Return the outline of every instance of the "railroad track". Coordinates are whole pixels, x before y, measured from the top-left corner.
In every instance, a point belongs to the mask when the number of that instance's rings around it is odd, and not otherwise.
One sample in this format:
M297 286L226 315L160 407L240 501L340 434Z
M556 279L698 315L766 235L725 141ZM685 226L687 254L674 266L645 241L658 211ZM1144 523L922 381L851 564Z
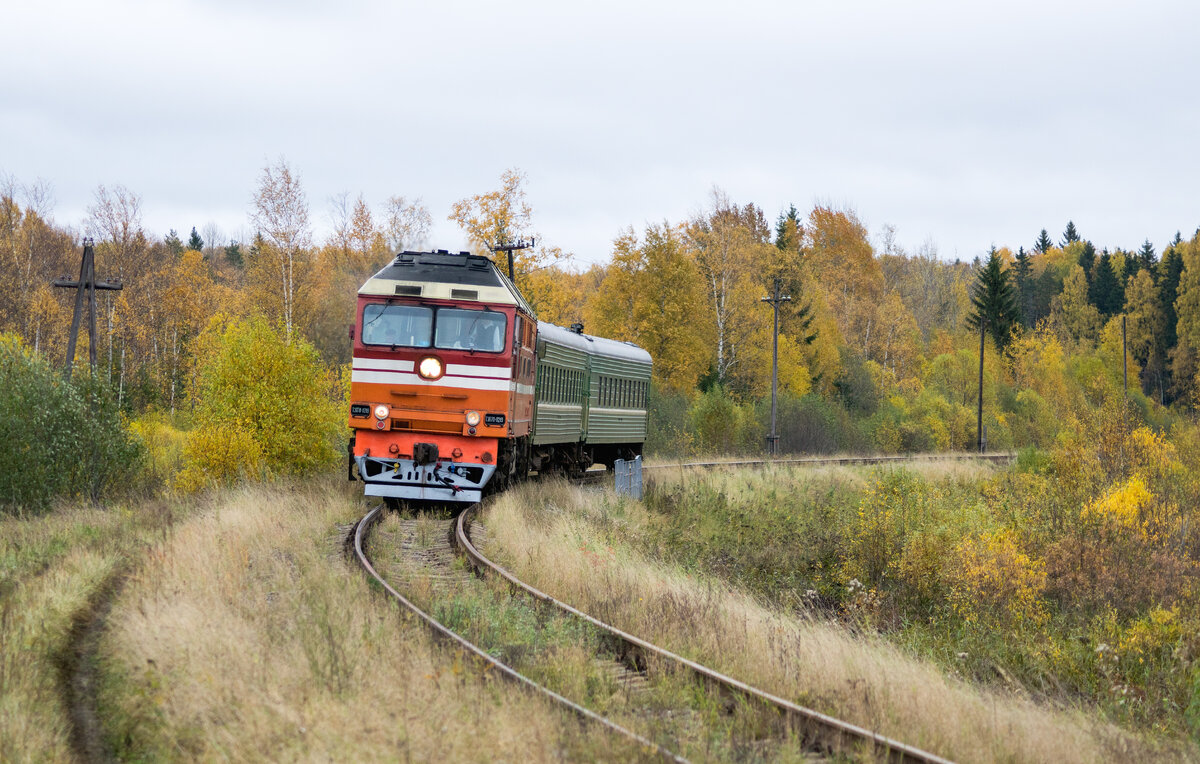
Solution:
M645 663L647 657L651 656L682 671L691 673L699 680L728 694L771 708L785 720L788 730L799 734L805 742L805 747L829 754L856 754L868 750L877 758L906 763L946 764L948 760L872 731L805 707L761 690L660 647L599 620L527 584L481 553L473 543L468 528L480 526L470 520L481 505L475 504L460 513L455 524L457 542L476 568L499 576L515 588L536 599L584 621L625 645L639 663Z
M355 557L369 575L393 598L425 624L437 637L476 659L482 668L487 667L509 680L537 695L542 696L589 722L597 724L639 745L648 753L669 761L684 762L688 761L641 735L583 706L529 678L493 656L455 631L447 627L393 587L386 578L379 573L365 551L366 536L381 517L385 506L379 505L372 509L354 525L348 538Z
M645 667L652 662L677 674L688 674L721 696L769 710L783 722L783 739L799 739L807 755L868 755L896 762L947 762L943 758L764 691L671 652L595 618L523 582L484 555L475 542L485 530L473 517L481 505L475 504L460 513L444 535L450 536L477 572L494 574L507 582L509 586L549 608L576 619L603 633L608 641L619 644L619 659L597 657L595 661L629 692L647 691L648 682ZM625 725L602 715L532 679L438 621L399 592L378 573L364 551L364 536L379 519L382 507L376 507L358 522L352 534L354 553L367 572L393 597L420 618L435 634L473 656L508 679L633 742L653 756L674 761L687 761L682 756ZM687 463L646 467L650 470L679 469L711 469L721 467L760 467L768 465L859 465L934 460L1008 462L1016 457L1012 454L843 457ZM420 549L408 539L399 546L415 553L429 569L416 572L433 589L463 582L462 572L447 575L452 552L449 541ZM593 472L576 481L587 485L602 482L607 473ZM766 752L760 739L757 759Z
M773 459L694 462L642 466L644 470L651 471L673 469L714 469L722 467L807 466L853 466L938 461L984 462L999 464L1009 464L1017 458L1015 452L984 453L970 453L891 455L828 457L808 457Z

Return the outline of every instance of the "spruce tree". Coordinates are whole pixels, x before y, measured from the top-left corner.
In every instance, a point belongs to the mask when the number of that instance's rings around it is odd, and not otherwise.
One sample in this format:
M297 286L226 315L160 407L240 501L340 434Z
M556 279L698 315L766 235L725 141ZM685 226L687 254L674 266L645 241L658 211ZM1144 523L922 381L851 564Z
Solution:
M1084 241L1082 250L1078 258L1078 264L1083 268L1084 272L1087 277L1090 284L1093 279L1093 273L1096 257L1096 251L1094 245L1089 241Z
M184 248L182 243L175 229L170 229L168 235L165 237L164 242L173 256L177 256L181 254Z
M990 250L988 260L979 270L971 299L973 307L966 320L967 327L978 331L982 322L986 322L986 330L992 337L997 347L1002 350L1006 347L1020 318L1015 291L1009 270L1005 268L994 245Z
M1063 237L1061 246L1064 248L1075 241L1079 241L1080 239L1073 221L1068 221Z
M198 233L195 227L193 225L191 232L186 248L197 251L202 251L204 246L204 242L202 238Z
M1184 266L1181 249L1177 246L1167 248L1157 266L1160 306L1164 318L1162 342L1165 357L1169 357L1169 353L1177 343L1177 325L1178 317L1175 307L1180 279Z
M1089 300L1103 316L1111 316L1121 311L1124 301L1123 291L1112 265L1112 256L1105 251L1096 263L1094 269L1094 276L1089 286Z
M1016 257L1015 278L1018 305L1020 312L1022 324L1027 327L1033 327L1033 298L1034 286L1031 276L1031 256L1025 252L1024 247L1019 247Z
M238 267L243 267L243 254L240 245L237 241L231 241L229 245L225 247L225 257L228 262Z
M1034 251L1040 254L1045 254L1049 249L1053 247L1053 243L1048 235L1047 230L1043 228L1035 242Z
M792 203L786 213L781 213L776 222L776 233L775 244L778 249L796 251L799 247L800 242L801 220L797 209Z
M1147 238L1136 255L1140 267L1151 269L1156 261L1156 254L1154 246Z

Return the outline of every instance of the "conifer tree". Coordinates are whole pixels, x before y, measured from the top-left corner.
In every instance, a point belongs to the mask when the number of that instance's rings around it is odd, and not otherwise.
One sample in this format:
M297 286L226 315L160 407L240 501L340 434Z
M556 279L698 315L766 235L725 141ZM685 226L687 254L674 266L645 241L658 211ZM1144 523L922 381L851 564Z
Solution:
M1040 233L1035 242L1034 251L1040 254L1045 254L1049 249L1053 247L1053 243L1048 235L1047 230L1043 228Z
M1153 245L1147 238L1136 256L1140 268L1151 269L1156 261L1156 253Z
M1165 358L1177 343L1177 314L1175 306L1180 280L1184 265L1180 246L1171 246L1165 252L1157 268L1160 305L1163 316L1162 349Z
M1103 316L1111 316L1117 313L1122 309L1124 301L1123 290L1113 268L1111 255L1105 251L1095 264L1088 294L1089 300Z
M978 331L981 322L986 322L986 330L992 337L998 348L1002 350L1007 346L1013 330L1019 322L1020 314L1010 272L1005 268L994 245L989 252L989 258L979 271L971 299L973 307L966 320L967 327Z
M1072 243L1080 240L1080 239L1073 221L1069 221L1064 232L1061 246L1065 248L1067 246Z
M800 245L801 222L799 213L795 205L791 203L787 212L779 215L776 224L775 244L778 249L786 251L797 251Z
M196 228L193 225L191 232L186 248L197 251L202 251L204 246L204 242L202 238L198 233Z
M164 242L173 256L178 256L183 252L184 246L175 229L170 229L168 235L165 237Z
M1015 257L1016 262L1015 269L1015 282L1017 293L1017 300L1022 324L1028 328L1033 326L1033 298L1034 286L1031 276L1031 257L1025 250L1020 246Z
M1094 278L1093 272L1096 258L1096 251L1094 245L1089 241L1084 241L1083 245L1083 249L1078 258L1078 264L1082 267L1090 285Z

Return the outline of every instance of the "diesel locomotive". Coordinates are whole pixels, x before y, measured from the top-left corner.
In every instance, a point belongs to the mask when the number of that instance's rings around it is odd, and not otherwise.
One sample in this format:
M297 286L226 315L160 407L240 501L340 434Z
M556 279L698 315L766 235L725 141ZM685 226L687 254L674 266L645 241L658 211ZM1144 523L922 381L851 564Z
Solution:
M647 433L647 404L652 364L648 352L632 344L586 335L581 324L566 328L539 321L514 284L486 257L440 250L433 252L403 252L359 288L353 339L349 460L350 478L363 480L365 494L396 502L415 500L477 502L486 490L500 489L533 471L577 474L598 463L611 467L615 460L640 454Z

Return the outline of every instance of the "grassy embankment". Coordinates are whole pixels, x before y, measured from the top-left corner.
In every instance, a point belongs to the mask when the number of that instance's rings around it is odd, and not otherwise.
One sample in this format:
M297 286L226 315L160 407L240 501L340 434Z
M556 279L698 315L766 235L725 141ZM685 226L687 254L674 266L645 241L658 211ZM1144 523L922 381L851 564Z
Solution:
M562 486L525 487L504 496L487 510L488 551L529 582L607 621L768 690L957 760L1091 761L1117 758L1188 755L1186 750L1171 743L1159 744L1106 722L1091 706L1037 702L1020 689L982 688L892 642L885 633L856 617L848 622L820 615L822 601L834 611L829 597L814 590L804 573L823 544L814 534L832 541L845 530L834 517L869 494L877 479L874 470L827 468L713 475L684 474L685 488L661 486L647 506ZM980 467L933 463L918 468L929 481L952 492L988 479ZM728 491L755 501L738 512L720 512L694 494ZM871 607L869 594L852 593L857 608Z
M105 510L67 505L41 517L0 516L0 761L65 760L72 758L70 702L65 686L73 660L72 633L90 618L94 607L119 575L151 545L159 542L168 534L175 510L158 501L133 505L117 505Z
M290 489L273 486L250 487L217 494L203 511L181 525L130 580L112 612L103 644L106 671L102 696L109 736L123 758L154 760L173 759L291 760L297 758L455 760L459 761L589 759L629 759L640 752L499 679L481 674L459 652L433 644L421 625L401 615L337 549L337 526L357 519L362 506L349 490L313 483Z

